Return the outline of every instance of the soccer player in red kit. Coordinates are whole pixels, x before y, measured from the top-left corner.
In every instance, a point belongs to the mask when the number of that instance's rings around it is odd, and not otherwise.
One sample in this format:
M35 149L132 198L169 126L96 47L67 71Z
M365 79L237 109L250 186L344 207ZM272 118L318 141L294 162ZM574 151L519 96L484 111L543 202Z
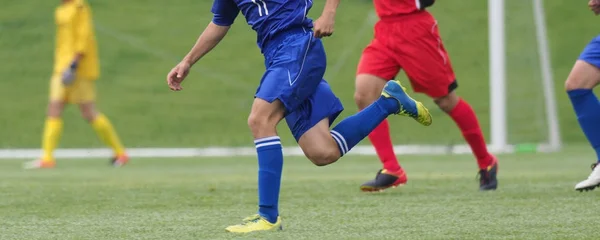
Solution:
M449 57L443 45L438 29L437 21L425 8L429 7L434 4L434 0L374 0L375 9L380 20L375 24L375 36L371 43L364 49L357 70L355 100L361 110L376 100L388 80L393 79L403 68L415 92L424 93L431 97L438 106L452 118L460 129L465 139L470 146L477 160L480 177L480 190L495 190L497 186L497 160L495 156L489 153L475 113L469 104L454 92L458 86ZM377 191L405 184L407 180L406 174L400 165L395 155L391 141L388 121L384 120L369 136L383 165L383 169L378 172L374 180L369 181L361 185L361 190L366 192Z

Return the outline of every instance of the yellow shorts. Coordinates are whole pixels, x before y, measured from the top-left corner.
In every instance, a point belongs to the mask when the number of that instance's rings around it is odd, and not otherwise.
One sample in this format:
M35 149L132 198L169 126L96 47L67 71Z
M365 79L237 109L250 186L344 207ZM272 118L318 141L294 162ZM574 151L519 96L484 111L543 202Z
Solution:
M96 94L95 81L87 79L77 79L69 86L64 86L61 79L61 75L56 75L51 78L50 89L50 101L63 101L67 103L76 104L91 102L95 102Z

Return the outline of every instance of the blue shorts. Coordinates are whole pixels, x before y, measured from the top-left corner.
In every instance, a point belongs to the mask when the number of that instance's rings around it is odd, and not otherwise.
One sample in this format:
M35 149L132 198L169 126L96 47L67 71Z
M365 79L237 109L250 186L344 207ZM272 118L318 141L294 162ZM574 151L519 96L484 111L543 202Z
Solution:
M264 50L266 71L262 78L255 97L271 102L278 100L282 102L286 110L286 121L289 127L297 141L307 131L325 118L329 118L331 124L343 110L342 104L332 91L328 84L323 78L326 67L326 56L321 40L313 37L313 32L300 28L280 33L269 41L268 45Z
M588 44L580 55L578 59L582 60L599 68L600 68L600 36L597 36Z

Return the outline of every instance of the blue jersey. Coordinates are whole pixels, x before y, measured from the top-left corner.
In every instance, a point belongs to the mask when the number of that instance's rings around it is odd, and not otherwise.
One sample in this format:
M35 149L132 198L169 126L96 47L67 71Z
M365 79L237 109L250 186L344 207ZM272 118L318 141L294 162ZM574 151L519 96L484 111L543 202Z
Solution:
M212 8L212 13L214 14L213 21L216 25L224 26L228 26L232 25L240 10L245 17L247 22L257 33L257 44L263 51L270 38L283 31L296 28L312 28L312 20L306 16L312 6L312 0L214 0Z

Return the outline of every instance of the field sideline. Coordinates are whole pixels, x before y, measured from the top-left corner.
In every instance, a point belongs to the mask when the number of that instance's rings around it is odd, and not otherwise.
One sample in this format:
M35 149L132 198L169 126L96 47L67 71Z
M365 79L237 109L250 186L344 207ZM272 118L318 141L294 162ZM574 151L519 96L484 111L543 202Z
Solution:
M317 168L301 157L287 158L285 163L281 199L281 213L284 220L284 232L262 233L238 236L226 233L223 228L256 211L256 160L250 157L230 158L191 158L134 160L126 167L119 169L109 168L107 159L79 160L61 160L55 170L21 171L21 160L0 161L0 220L3 224L0 239L181 239L466 239L596 239L598 213L590 210L596 205L598 192L579 193L573 190L574 184L588 175L592 156L585 146L574 146L555 154L517 154L500 156L500 189L494 192L482 193L477 191L474 160L468 155L440 156L411 156L401 157L404 166L408 171L409 185L379 194L363 194L358 191L358 185L373 176L380 164L373 157L349 156L330 166Z

